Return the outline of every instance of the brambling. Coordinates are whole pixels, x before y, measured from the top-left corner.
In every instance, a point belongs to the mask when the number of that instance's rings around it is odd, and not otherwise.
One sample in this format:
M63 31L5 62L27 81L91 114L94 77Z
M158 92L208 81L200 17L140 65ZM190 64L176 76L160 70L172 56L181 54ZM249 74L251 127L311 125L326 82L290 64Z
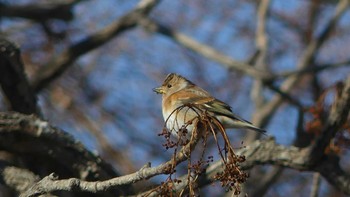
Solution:
M239 117L233 113L229 105L211 96L208 92L197 86L189 80L177 74L171 73L165 79L161 87L152 89L157 93L162 95L162 110L164 121L166 122L166 126L174 136L178 136L179 130L185 127L187 131L186 138L190 139L193 126L192 121L204 111L213 116L226 128L245 128L254 130L260 132L265 133L266 131L257 127L256 127L249 122Z

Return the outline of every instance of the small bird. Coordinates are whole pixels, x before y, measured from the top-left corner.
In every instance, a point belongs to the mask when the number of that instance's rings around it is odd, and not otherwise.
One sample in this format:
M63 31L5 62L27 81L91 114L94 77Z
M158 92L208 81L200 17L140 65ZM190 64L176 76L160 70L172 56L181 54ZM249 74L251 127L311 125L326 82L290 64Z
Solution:
M208 92L197 86L194 83L178 74L170 73L165 79L161 86L152 90L158 94L162 94L162 110L164 121L166 122L166 126L174 136L178 136L179 130L185 127L187 131L186 138L190 138L193 127L192 121L202 113L200 112L206 111L209 115L213 116L226 128L245 128L254 130L265 134L266 131L255 126L251 123L241 118L233 113L229 105L211 96ZM191 107L192 105L196 107Z

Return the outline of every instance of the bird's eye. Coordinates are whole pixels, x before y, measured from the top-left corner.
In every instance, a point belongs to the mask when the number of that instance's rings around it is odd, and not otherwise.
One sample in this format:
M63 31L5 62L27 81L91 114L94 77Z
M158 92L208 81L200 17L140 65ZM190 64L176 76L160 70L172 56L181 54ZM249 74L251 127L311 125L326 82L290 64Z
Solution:
M168 84L167 87L170 88L173 86L170 84Z

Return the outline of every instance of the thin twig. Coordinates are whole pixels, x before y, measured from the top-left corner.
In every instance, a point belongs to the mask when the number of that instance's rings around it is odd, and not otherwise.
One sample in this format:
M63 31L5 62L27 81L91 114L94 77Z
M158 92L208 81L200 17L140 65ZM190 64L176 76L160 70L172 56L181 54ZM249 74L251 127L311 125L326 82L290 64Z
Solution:
M299 75L307 74L312 73L316 74L317 73L326 70L339 68L347 66L350 66L350 60L346 60L346 61L339 62L337 63L320 65L312 67L308 67L304 69L300 69L291 71L286 71L275 75L276 79L285 78L292 76Z
M312 186L311 190L310 197L318 197L320 185L321 179L320 174L317 172L313 174Z

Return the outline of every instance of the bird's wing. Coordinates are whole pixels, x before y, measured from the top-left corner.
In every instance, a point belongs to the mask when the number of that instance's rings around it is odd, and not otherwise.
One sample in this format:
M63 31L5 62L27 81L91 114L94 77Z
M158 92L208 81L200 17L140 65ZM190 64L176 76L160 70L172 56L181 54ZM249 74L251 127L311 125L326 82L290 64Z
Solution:
M215 99L213 100L205 103L202 105L206 108L205 109L217 115L227 117L233 120L235 126L233 127L241 127L251 129L259 132L264 134L266 131L255 126L250 122L238 116L233 113L230 106L223 102L217 99Z
M198 93L198 91L194 91L193 89L188 89L177 93L177 97L178 101L179 102L184 105L185 104L193 104L203 109L213 113L220 116L225 116L233 120L237 121L237 126L238 124L243 127L255 130L262 133L265 133L266 131L262 129L256 127L250 122L241 118L233 113L230 106L223 102L213 97L208 93L203 90L203 92Z
M233 113L231 107L225 103L213 97L207 92L197 87L196 88L196 89L192 88L187 89L177 93L178 99L178 101L182 103L183 104L193 104L203 108L204 109L210 112L212 112L218 115L222 115L225 116L241 121L249 123L249 122L241 118Z
M219 115L226 116L233 119L244 122L251 124L250 122L243 119L233 113L231 107L225 103L217 99L215 99L211 101L204 104L204 105L208 111L212 112Z

